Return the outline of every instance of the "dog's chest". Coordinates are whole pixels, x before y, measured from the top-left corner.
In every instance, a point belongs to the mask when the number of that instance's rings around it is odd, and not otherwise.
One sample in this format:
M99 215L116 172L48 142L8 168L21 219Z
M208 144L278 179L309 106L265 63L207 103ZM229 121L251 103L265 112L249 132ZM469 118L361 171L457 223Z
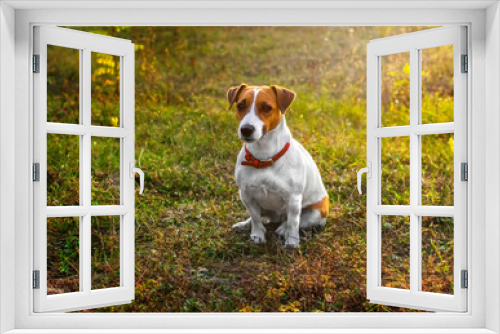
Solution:
M287 192L282 182L280 182L279 176L269 171L259 170L248 170L244 171L241 171L240 177L237 176L237 182L240 190L259 204L262 209L276 210L285 206L285 200Z
M259 205L261 209L269 210L277 212L280 212L285 209L286 202L284 197L282 193L275 190L271 188L264 186L249 186L246 191L255 202Z

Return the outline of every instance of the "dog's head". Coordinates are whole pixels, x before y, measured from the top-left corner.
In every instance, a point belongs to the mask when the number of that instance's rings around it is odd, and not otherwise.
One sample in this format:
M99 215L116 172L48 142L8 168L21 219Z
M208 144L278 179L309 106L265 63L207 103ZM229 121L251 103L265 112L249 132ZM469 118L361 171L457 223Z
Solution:
M281 117L285 112L296 96L295 92L285 88L273 85L269 86L249 86L243 83L239 86L231 87L226 94L229 102L229 110L235 102L236 104L236 115L239 121L238 135L245 143L252 143L258 141L269 131L273 129L280 123Z

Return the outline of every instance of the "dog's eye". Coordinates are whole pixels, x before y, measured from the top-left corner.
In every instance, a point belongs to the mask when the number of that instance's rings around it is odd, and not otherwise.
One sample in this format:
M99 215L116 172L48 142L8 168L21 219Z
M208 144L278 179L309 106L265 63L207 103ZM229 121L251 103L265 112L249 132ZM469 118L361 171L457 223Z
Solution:
M261 105L261 108L260 108L262 112L270 112L272 110L272 106L271 106L267 104L265 104Z
M246 104L245 100L242 101L237 104L237 107L238 111L243 111L245 108Z

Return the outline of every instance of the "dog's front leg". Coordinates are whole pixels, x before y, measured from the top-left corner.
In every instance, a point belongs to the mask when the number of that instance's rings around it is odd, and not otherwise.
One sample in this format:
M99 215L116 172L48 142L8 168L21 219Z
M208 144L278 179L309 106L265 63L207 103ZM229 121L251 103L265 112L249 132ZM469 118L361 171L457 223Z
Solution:
M285 241L285 246L288 248L297 248L299 244L300 239L299 234L299 229L300 219L302 204L302 194L292 194L287 201L286 207L287 215L287 221L282 224L278 229L277 232L284 237Z
M261 211L259 206L254 199L245 192L240 192L240 196L245 206L250 213L251 221L251 232L250 237L254 243L259 244L266 243L265 232L266 234L266 229L263 224L261 215Z

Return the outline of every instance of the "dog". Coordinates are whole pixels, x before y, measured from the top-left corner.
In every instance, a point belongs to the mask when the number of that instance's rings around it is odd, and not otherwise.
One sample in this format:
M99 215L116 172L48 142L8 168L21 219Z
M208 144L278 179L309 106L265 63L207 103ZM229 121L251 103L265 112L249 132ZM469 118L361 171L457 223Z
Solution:
M249 219L232 225L233 230L242 231L251 231L250 236L251 240L258 244L266 243L264 222L277 222L282 223L275 232L285 240L285 248L297 249L300 241L299 230L325 226L329 208L329 199L318 169L311 156L301 144L292 138L291 133L286 123L285 114L296 95L293 91L276 85L266 86L252 86L242 84L231 88L226 92L230 110L236 103L236 116L239 122L238 135L244 144L237 158L235 170L235 177L241 199L250 215Z

